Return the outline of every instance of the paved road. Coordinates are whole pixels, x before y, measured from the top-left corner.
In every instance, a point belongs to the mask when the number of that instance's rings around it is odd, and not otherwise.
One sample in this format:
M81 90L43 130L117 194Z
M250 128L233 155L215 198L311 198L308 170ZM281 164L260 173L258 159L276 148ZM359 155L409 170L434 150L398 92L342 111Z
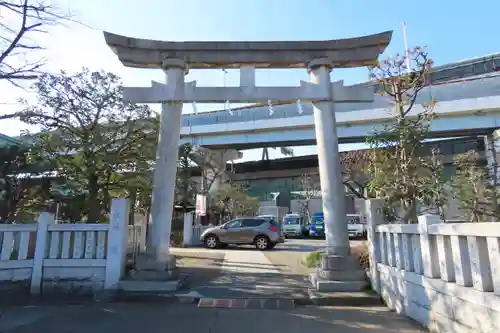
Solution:
M195 304L184 304L173 298L163 299L157 302L111 303L89 302L79 305L41 306L32 306L0 308L0 333L37 333L41 332L60 333L140 332L146 330L150 332L202 333L209 332L227 333L232 332L247 333L259 331L297 333L313 332L318 333L350 332L383 333L416 333L425 331L404 318L390 312L384 307L355 308L351 307L326 307L302 306L291 310L198 308ZM283 263L292 255L299 256L324 246L324 241L316 240L290 240L273 251L261 252L249 247L220 250L210 250L199 248L172 250L178 257L182 271L190 274L186 289L179 293L195 292L204 297L225 298L295 298L305 297L308 284L294 266Z
M306 333L304 332L327 333L411 333L424 332L419 327L383 308L340 308L326 307L322 308L304 307L286 311L276 310L254 310L199 308L192 304L183 304L175 302L166 302L150 304L122 303L102 304L96 303L78 306L36 307L25 307L11 308L0 317L0 333L38 333L42 332L59 333L107 333L112 332L129 333L144 332L207 333L211 332L226 333L252 333L260 331L267 332Z

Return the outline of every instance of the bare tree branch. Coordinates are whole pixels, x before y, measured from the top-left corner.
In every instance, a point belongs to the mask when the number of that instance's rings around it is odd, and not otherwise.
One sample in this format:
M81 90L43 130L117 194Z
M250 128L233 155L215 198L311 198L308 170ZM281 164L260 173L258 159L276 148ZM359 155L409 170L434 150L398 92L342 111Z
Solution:
M369 176L364 172L368 164L369 158L369 150L355 150L353 151L343 152L341 156L342 171L343 183L349 190L351 192L359 198L366 199L364 192ZM355 186L351 185L352 182Z
M300 183L300 193L299 195L301 199L299 200L301 206L300 213L310 219L309 204L310 200L321 195L321 186L319 180L319 173L306 173L301 176Z
M20 86L18 81L35 79L42 73L41 68L45 63L45 59L34 60L28 60L28 52L42 50L45 48L36 42L35 38L39 34L47 32L47 27L56 25L71 20L70 16L61 14L58 9L45 0L11 0L9 1L0 1L0 48L0 80L7 80L16 86Z

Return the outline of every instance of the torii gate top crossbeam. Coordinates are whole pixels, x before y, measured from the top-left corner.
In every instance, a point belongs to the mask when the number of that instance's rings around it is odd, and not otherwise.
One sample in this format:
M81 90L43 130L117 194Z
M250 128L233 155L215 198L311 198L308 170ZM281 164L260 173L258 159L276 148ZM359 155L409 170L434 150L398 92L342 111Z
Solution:
M138 68L161 68L162 61L167 58L181 59L187 62L190 68L194 69L211 68L236 68L250 64L258 68L304 68L312 59L325 58L329 59L334 67L353 67L373 65L379 56L386 48L392 37L392 30L387 32L354 38L323 41L278 41L194 42L172 42L133 38L110 33L104 32L106 42L114 51L123 65Z

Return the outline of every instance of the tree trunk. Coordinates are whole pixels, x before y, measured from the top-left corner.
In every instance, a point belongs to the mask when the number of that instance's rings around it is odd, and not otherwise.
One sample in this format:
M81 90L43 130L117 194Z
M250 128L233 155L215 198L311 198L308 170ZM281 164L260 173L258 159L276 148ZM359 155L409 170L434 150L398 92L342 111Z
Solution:
M135 223L134 219L136 202L137 198L137 192L136 188L129 188L129 199L130 203L129 210L129 224L133 225Z
M404 213L402 222L406 224L418 223L418 218L416 200L413 198L407 198L402 200L402 204Z
M88 223L98 223L100 219L101 211L101 204L98 197L99 188L98 185L98 177L94 174L89 175L88 185L89 195L88 199L89 207L88 219Z
M493 159L493 164L491 167L490 173L492 180L493 189L492 193L493 201L495 215L496 219L500 217L500 206L498 202L497 189L499 185L498 173L499 169L499 165L497 159L497 153L495 143L495 139L494 135L486 135L487 144Z

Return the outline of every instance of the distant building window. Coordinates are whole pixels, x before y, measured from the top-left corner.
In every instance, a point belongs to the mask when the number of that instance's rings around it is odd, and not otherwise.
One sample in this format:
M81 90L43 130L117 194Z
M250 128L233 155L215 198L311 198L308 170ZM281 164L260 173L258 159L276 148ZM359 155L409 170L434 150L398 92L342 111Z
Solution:
M449 143L444 143L438 146L439 152L442 155L452 155L453 153L453 145Z

